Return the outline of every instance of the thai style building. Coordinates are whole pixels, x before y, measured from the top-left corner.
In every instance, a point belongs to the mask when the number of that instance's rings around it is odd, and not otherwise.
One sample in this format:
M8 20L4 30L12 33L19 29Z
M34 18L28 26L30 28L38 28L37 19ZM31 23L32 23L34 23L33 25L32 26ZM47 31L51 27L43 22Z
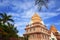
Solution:
M50 38L50 40L57 40L56 36L53 34L58 31L57 30L53 24L50 28L50 30L49 30L51 35Z
M50 40L60 40L60 32L58 32L58 30L54 27L56 26L52 25L49 31L50 31L51 35L50 36Z
M29 35L28 40L50 40L49 37L50 39L50 35L48 30L44 24L40 16L36 13L32 16L30 23L27 25L25 29L26 33L23 35L25 36Z
M30 23L26 26L25 31L26 31L24 35L25 37L28 36L28 40L60 40L60 32L58 32L58 31L53 24L50 29L50 30L47 29L42 20L40 16L36 13L32 16Z

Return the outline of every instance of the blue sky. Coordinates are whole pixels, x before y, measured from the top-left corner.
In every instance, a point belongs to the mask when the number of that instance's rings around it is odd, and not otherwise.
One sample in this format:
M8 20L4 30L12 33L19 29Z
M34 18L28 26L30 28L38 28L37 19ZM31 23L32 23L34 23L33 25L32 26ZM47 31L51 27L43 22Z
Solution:
M25 30L24 29L26 26L30 21L32 16L35 12L39 14L42 19L44 23L47 27L48 28L48 30L53 23L59 32L60 30L60 0L49 0L48 7L48 8L47 10L44 6L42 9L42 11L38 11L37 7L34 5L34 0L0 0L0 12L5 12L9 15L10 15L14 16L11 18L14 19L15 23L15 25L17 28L19 32L18 35L22 36L23 33L24 35Z

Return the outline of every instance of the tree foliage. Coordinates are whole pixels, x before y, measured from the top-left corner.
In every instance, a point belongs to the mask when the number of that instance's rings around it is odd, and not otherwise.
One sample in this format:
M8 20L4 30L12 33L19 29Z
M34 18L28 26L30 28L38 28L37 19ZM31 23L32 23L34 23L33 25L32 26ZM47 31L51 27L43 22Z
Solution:
M16 37L16 38L19 36L17 35L18 31L17 31L16 27L14 27L14 24L10 23L10 22L14 22L13 19L11 19L12 16L11 15L7 15L6 13L0 13L0 38L2 38L3 40L9 40L11 37ZM10 21L10 22L9 21Z
M35 0L35 5L37 5L38 9L41 10L42 6L46 6L44 7L48 8L47 3L48 5L48 0Z
M2 22L4 24L8 22L8 21L13 22L14 22L13 19L10 18L13 16L9 15L5 14L7 13L0 13L0 22Z

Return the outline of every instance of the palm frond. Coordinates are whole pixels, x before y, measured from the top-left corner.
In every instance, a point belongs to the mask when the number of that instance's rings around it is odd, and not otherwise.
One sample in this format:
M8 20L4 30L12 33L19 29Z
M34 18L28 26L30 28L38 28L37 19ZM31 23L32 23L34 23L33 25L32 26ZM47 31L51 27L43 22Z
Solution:
M3 13L0 13L0 16L3 17L4 16Z
M9 15L8 14L8 18L11 18L13 16Z
M12 19L8 19L8 21L14 22L14 20Z
M47 6L48 0L35 0L35 5L37 5L39 7L37 8L41 10L42 6L46 6L44 7L48 8L48 4Z

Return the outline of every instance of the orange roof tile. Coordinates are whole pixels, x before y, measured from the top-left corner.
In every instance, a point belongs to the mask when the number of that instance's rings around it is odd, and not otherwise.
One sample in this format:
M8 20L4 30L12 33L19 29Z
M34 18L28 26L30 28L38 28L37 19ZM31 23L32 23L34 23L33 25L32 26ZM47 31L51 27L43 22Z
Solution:
M58 31L57 30L53 24L50 29L50 31L54 33Z

